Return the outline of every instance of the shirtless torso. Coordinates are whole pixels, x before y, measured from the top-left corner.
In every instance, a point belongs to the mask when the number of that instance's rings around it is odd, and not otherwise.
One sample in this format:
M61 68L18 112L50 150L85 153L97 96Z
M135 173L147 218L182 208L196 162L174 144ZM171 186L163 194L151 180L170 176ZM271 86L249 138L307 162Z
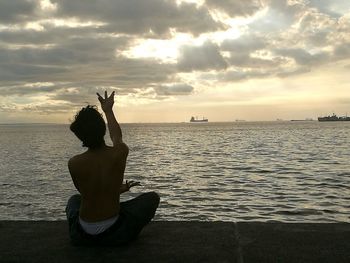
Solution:
M109 96L105 90L104 98L97 93L98 98L107 121L110 138L113 146L107 146L104 139L106 127L103 117L94 107L89 105L78 112L70 127L71 131L83 142L83 146L88 148L88 150L71 158L68 162L68 166L74 185L80 194L75 194L69 198L65 211L69 225L69 233L73 244L99 244L113 245L125 244L135 239L145 225L151 221L159 204L160 198L156 192L143 193L132 199L120 203L120 194L129 191L132 187L141 185L136 181L123 181L129 149L122 139L122 132L113 112L114 92ZM90 239L95 235L99 237Z
M121 193L127 190L123 184L124 171L128 154L128 148L126 144L122 143L117 143L113 147L105 146L95 150L89 150L70 159L68 165L71 176L75 186L82 196L81 205L79 214L80 218L87 222L93 222L102 221L115 216L119 214L119 198Z

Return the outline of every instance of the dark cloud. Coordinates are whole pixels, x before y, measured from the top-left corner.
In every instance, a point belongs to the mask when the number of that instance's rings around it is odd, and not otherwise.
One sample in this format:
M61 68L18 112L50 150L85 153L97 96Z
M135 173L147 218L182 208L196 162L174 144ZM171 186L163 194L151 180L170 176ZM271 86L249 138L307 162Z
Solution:
M219 10L228 14L232 17L241 16L248 16L253 14L263 7L263 2L265 1L257 0L206 0L205 3L209 8L211 8Z
M276 75L281 78L289 77L293 76L307 73L311 71L310 67L298 67L300 68L292 69L281 69Z
M294 17L305 9L305 4L303 1L299 1L279 0L265 0L270 10L278 11L280 14L288 18L290 18Z
M220 46L220 50L230 52L230 56L227 60L229 64L234 66L251 68L262 67L270 67L275 66L279 63L276 59L272 60L264 59L250 56L253 52L264 49L268 46L265 39L252 35L245 35L236 39L232 39L224 40Z
M1 0L0 3L0 23L9 24L13 23L17 23L33 19L35 12L37 5L36 7L37 2L33 0Z
M252 68L273 68L278 66L282 63L284 62L282 58L264 59L262 58L252 57L249 55L244 54L242 55L235 55L231 54L230 58L228 60L231 66L232 65L237 67Z
M51 103L49 103L41 105L27 105L17 111L28 112L33 112L44 115L52 114L71 113L72 113L72 108L76 108L79 106L86 106L84 105L72 105L68 103L57 103L58 102L50 104Z
M199 46L183 46L180 51L180 56L178 60L178 70L186 72L195 71L218 70L224 69L228 66L226 62L222 56L219 51L219 47L215 44L211 42L207 41L203 45Z
M235 39L228 39L223 41L220 47L222 51L238 52L236 53L243 54L248 53L265 48L267 44L265 39L251 35L244 35L239 38Z
M344 43L335 47L334 50L334 54L337 59L342 60L340 59L345 59L350 58L350 42L346 43Z
M58 8L56 15L59 17L77 17L83 20L88 20L99 21L107 23L107 28L116 32L130 34L139 34L152 32L157 35L164 35L168 33L170 28L174 28L179 32L188 32L196 35L201 33L213 31L224 28L223 24L214 20L211 16L207 8L203 6L197 7L197 4L185 3L177 5L175 1L165 0L149 0L145 1L133 0L106 0L99 2L92 0L56 0Z
M271 74L270 72L258 70L241 71L235 70L231 70L219 75L220 77L220 81L227 82L235 82L249 79L256 78L262 78L270 76Z
M173 74L176 73L174 65L168 64L160 64L156 61L152 59L129 59L120 57L116 59L113 63L103 63L89 64L84 66L82 65L70 68L63 74L44 75L38 74L36 79L48 82L58 82L56 81L75 83L80 86L90 83L94 85L117 86L124 89L141 88L146 87L150 84L166 82L170 79Z
M45 81L45 79L50 79L50 76L58 76L65 73L69 73L69 70L63 67L47 66L30 64L0 63L0 85L6 84L8 82L12 82L21 81L36 82L41 80Z
M57 41L52 47L43 48L37 47L26 47L14 49L4 48L0 48L0 64L9 61L12 63L39 65L53 65L58 66L65 65L65 66L90 63L97 63L100 61L108 62L112 60L117 50L124 48L127 42L126 38L96 37L82 37L76 36L70 37L68 33L65 38L61 40L62 42Z
M63 87L62 86L58 84L54 85L51 83L32 83L32 84L24 82L18 82L12 84L0 86L0 96L6 96L19 95L17 96L30 95L44 93L48 93L55 92Z
M51 99L57 101L64 101L68 102L72 105L79 105L83 102L88 102L95 101L94 95L97 91L101 92L105 89L115 89L119 95L123 95L137 93L141 90L164 83L175 80L176 66L171 64L161 64L157 61L153 59L130 59L108 53L100 55L94 63L92 57L99 53L88 55L93 50L87 49L86 59L83 54L81 56L82 60L72 51L73 59L68 57L53 59L53 54L49 55L46 53L43 55L35 49L33 55L27 50L17 50L20 54L2 53L8 55L7 59L12 58L13 63L8 63L4 62L0 63L0 96L9 96L13 95L24 96L34 96L38 94L45 94L50 95ZM37 85L25 85L29 83L40 83ZM39 84L44 82L50 82L50 85ZM112 58L101 59L109 55ZM46 63L46 65L40 65L40 63Z
M325 31L321 31L317 32L313 32L310 34L305 38L307 42L308 42L312 45L316 47L321 47L325 45L328 41L328 38L329 32Z
M328 15L321 13L314 9L305 9L304 13L300 15L300 17L297 23L298 31L292 36L295 42L296 40L300 45L316 47L321 47L334 44L334 39L332 37L333 32L338 31L339 24L337 19L333 18Z
M282 56L293 58L297 64L302 65L318 65L323 64L328 61L329 61L329 54L326 52L320 52L313 54L312 54L307 51L300 48L295 48L297 49L279 49L275 50L275 53Z
M104 34L104 31L98 26L71 27L65 26L54 26L49 23L40 23L44 30L25 29L21 28L16 30L4 30L0 31L0 43L6 44L27 45L39 45L48 44L61 45L73 40L77 41L78 39L82 39L86 38L86 42L94 41L94 44L102 44L103 42L107 45L114 41L126 40L130 38L126 36L120 37L115 37L111 34ZM98 39L102 39L100 43L97 43Z
M68 102L72 105L76 105L87 104L96 103L96 92L98 92L101 94L102 90L101 88L95 87L86 87L86 86L83 88L67 88L61 89L56 92L51 94L50 96L52 100L57 101L61 101Z
M174 84L170 85L161 85L155 88L155 91L157 95L163 96L182 95L188 95L193 92L194 88L191 86L187 84Z
M325 13L334 17L340 17L343 13L345 11L350 9L350 3L349 1L339 0L331 0L333 1L325 0L309 0L308 3L311 7L313 7L317 8L319 12Z
M266 15L259 18L248 26L251 32L261 32L269 34L272 32L277 32L288 29L298 20L300 15L305 11L305 6L302 2L298 1L278 0L265 0L266 6L268 7Z
M21 80L31 82L62 82L69 83L66 87L80 87L88 85L120 86L123 90L133 92L133 88L138 87L144 88L151 84L155 84L169 81L176 72L175 65L161 63L154 59L129 59L120 55L120 51L125 50L132 39L127 36L122 36L118 37L108 34L100 34L96 32L94 28L81 28L81 32L76 28L50 28L51 31L30 31L22 35L17 32L5 32L3 40L8 42L0 48L0 74L1 82L15 82ZM11 44L19 45L19 48L11 48ZM35 44L41 44L36 47Z

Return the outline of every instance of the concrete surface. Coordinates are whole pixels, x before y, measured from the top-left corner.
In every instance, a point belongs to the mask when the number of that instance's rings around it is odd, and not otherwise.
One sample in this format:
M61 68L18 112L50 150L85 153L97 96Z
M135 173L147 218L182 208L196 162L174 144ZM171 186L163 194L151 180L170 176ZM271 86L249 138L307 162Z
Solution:
M73 247L69 242L67 221L0 221L0 263L35 262L86 262L191 262L308 262L350 262L350 224L300 224L244 222L240 223L220 222L153 222L144 229L137 241L127 246L121 247Z
M271 262L296 263L303 262L307 263L311 262L324 263L350 262L350 224L338 224L332 223L328 224L290 223L243 223L238 223L239 243L242 254L245 262L260 262L258 263Z

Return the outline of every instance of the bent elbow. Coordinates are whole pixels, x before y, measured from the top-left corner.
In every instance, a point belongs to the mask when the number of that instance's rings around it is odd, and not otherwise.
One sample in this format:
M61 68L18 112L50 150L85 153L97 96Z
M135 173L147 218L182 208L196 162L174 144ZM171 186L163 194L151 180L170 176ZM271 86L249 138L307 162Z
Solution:
M124 150L122 150L125 155L128 156L129 152L129 148L128 145L123 142L122 145L122 149Z
M116 144L115 143L114 147L117 151L117 153L118 151L120 155L121 154L125 156L128 156L129 152L129 147L123 142L121 142Z

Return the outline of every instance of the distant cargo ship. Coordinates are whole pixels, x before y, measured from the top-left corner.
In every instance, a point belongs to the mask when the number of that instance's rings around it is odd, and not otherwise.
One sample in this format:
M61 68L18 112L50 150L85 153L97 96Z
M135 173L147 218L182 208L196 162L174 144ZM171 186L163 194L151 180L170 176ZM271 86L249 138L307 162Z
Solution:
M333 114L332 116L318 117L318 121L322 122L329 121L350 121L350 117L346 116L342 116L338 117L337 115Z
M208 119L207 119L203 117L203 119L198 119L196 116L196 118L192 116L190 120L191 123L204 122L208 122Z

